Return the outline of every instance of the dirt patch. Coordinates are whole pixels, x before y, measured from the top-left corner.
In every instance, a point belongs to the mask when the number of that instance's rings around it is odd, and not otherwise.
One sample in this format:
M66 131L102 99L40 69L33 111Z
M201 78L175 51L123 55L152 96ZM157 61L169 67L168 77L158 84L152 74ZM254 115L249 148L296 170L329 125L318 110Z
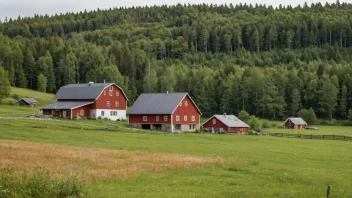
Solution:
M36 143L23 141L5 140L0 140L0 167L12 166L29 171L39 167L54 173L59 176L71 172L83 175L86 180L106 180L118 177L134 176L140 174L167 170L182 169L215 164L226 162L226 160L203 157L190 156L177 154L152 153L121 150L113 150L97 148L89 148L40 143Z

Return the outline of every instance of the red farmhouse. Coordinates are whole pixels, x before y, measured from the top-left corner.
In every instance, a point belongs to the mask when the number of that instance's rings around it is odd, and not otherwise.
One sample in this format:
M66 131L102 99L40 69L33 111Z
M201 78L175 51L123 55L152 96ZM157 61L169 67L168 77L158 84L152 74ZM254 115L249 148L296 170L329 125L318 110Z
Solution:
M108 118L112 120L122 119L126 119L127 103L128 99L123 91L120 87L113 83L95 83L91 82L87 84L70 84L60 88L54 98L58 102L42 107L41 112L46 115L51 115L55 117L69 118L71 119L80 117L83 118L87 117L104 118Z
M307 123L300 117L290 117L289 119L288 117L284 123L285 128L294 129L305 129L307 125Z
M156 93L154 94L141 94L130 109L127 112L129 122L129 126L135 128L157 130L173 132L190 131L194 131L200 128L200 118L201 112L196 105L190 96L186 93Z
M233 115L214 115L203 124L203 128L208 131L211 132L238 132L247 133L248 131L249 126L245 123Z

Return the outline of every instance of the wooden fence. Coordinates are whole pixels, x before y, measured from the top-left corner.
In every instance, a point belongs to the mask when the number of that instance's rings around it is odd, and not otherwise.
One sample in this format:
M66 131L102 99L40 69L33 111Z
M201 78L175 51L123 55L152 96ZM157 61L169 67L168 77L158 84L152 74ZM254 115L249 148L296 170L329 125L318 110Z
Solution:
M348 141L352 141L352 137L348 136L336 135L322 135L304 134L298 134L280 133L268 133L268 135L278 137L294 138L307 139L313 139L330 140L337 140Z

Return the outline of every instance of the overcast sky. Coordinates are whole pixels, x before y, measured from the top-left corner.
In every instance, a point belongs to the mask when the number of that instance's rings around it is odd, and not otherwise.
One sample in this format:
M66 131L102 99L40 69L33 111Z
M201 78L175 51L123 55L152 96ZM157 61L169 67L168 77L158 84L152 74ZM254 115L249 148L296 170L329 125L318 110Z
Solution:
M216 1L212 0L167 0L169 1L161 0L150 0L146 1L136 0L0 0L0 19L3 20L6 16L8 17L17 18L19 15L24 16L32 16L35 14L47 14L51 15L56 13L77 12L85 10L94 10L98 8L102 9L107 8L125 6L129 7L134 6L154 5L158 5L165 4L166 1L168 5L173 5L179 3L184 3L197 4L206 3L208 4L216 2L216 4L233 3L234 5L240 3L249 3L256 4L254 3L263 4L277 6L281 3L281 4L286 5L291 4L293 7L299 4L303 5L305 1L307 1L309 6L313 2L319 2L318 0L288 0L284 1L280 0L258 0L260 1L252 0L220 0ZM336 0L325 0L321 2L325 4L326 1L330 2L336 2Z

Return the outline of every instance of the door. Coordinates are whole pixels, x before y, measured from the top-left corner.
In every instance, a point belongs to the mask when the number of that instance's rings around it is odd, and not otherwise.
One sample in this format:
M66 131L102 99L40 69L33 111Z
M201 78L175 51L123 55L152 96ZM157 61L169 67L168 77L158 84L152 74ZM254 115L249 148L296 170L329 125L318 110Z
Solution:
M63 112L63 118L66 118L67 115L65 114L67 113L65 109Z

